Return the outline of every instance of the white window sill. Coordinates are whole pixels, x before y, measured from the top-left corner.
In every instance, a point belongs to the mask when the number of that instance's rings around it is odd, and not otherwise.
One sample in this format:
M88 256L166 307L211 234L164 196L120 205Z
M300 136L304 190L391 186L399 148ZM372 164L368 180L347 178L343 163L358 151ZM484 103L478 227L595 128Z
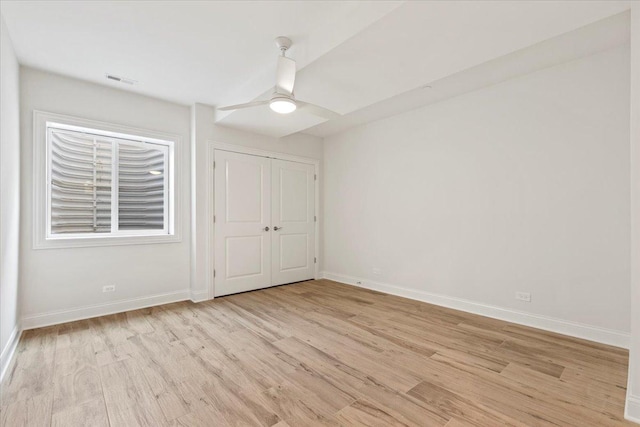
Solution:
M33 249L60 249L67 248L92 247L135 245L162 244L167 243L177 243L182 241L181 235L158 235L136 236L107 236L97 237L93 236L87 237L69 237L41 239L34 241Z

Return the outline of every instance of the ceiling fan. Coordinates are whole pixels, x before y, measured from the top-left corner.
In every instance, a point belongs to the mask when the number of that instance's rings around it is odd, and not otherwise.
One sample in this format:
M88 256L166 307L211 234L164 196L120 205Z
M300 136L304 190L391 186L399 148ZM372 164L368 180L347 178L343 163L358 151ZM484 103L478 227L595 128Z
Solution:
M333 119L341 115L323 107L299 100L295 99L293 90L294 86L296 70L296 65L294 60L285 56L286 51L291 47L292 42L289 38L280 36L275 39L276 44L282 53L278 58L275 90L270 99L250 102L242 104L233 105L220 108L218 109L222 111L236 110L267 105L274 111L281 114L288 114L294 111L298 108L302 111L308 113L327 119Z

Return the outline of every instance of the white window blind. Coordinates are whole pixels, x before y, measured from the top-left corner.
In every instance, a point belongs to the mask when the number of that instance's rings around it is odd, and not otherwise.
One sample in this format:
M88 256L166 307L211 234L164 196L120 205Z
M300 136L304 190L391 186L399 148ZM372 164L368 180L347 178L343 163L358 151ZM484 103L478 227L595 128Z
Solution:
M112 142L92 135L49 129L51 161L51 234L78 233L111 233L112 146Z
M48 123L47 130L48 164L48 208L49 217L48 238L124 236L129 235L156 235L169 233L169 144L139 140L134 137L115 137L111 133L90 129L74 130Z
M148 144L135 145L131 143L119 143L118 148L118 183L119 187L118 196L118 222L120 230L162 230L164 226L164 212L166 204L165 177L166 154L162 147L152 147Z

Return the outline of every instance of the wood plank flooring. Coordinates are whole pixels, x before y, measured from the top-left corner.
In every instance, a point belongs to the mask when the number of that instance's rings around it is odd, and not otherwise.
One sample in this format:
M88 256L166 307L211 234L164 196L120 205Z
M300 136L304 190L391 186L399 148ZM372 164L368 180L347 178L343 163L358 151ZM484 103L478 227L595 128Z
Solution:
M183 302L24 332L17 355L2 386L1 426L268 426L287 427L324 425L391 426L601 426L633 425L623 420L628 351L324 280L318 280L230 296L203 303Z

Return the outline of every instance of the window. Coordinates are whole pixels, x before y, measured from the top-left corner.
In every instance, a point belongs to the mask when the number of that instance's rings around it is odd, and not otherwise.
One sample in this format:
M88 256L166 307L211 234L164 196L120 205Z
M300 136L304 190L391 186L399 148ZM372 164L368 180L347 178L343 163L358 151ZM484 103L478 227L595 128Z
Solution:
M76 125L83 122L91 123L80 119L60 121L50 120L48 113L36 114L36 141L35 166L41 165L46 171L42 188L36 187L36 193L42 196L41 215L34 211L36 220L35 231L40 235L34 236L34 247L92 246L106 244L126 244L177 241L174 231L174 141L132 133L114 132L115 126L88 127ZM38 120L42 130L38 129Z

